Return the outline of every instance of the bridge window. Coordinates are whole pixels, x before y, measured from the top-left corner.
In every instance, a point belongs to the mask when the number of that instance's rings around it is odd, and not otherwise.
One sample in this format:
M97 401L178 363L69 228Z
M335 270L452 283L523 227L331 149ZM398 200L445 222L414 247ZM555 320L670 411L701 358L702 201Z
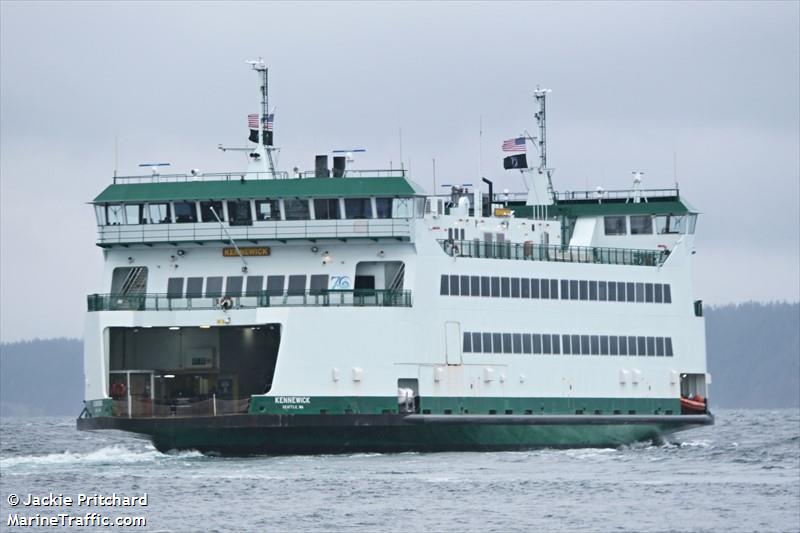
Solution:
M580 299L583 300L588 300L588 282L584 280L581 280L579 286L580 284Z
M581 335L580 338L581 355L590 355L591 351L590 350L590 335Z
M124 218L124 210L122 205L116 204L107 205L107 214L106 218L108 225L120 225L125 223Z
M499 297L500 295L500 278L498 277L491 277L491 296L494 297Z
M257 220L262 221L279 220L281 219L279 202L278 200L256 200L255 204L256 208L256 216Z
M220 220L224 220L223 206L221 201L200 201L200 220L203 222L218 222L217 216ZM214 214L214 213L216 213L216 218Z
M645 286L645 302L650 303L652 303L654 298L653 291L654 293L654 288L652 283L646 283Z
M626 235L626 221L624 216L604 216L605 235Z
M315 219L318 220L331 220L340 219L339 201L338 197L333 199L314 199Z
M464 275L460 276L461 292L461 296L470 296L470 281L469 276Z
M579 300L579 284L578 280L570 280L569 294L570 300Z
M643 336L639 336L641 337L637 337L637 349L639 356L643 356L647 355L646 338Z
M666 337L668 338L665 338L665 352L666 356L671 357L673 356L673 349L672 340L670 337Z
M664 338L662 337L657 337L656 340L656 356L664 356Z
M448 275L447 275L442 274L440 280L440 295L448 295L449 293L449 279Z
M519 298L520 296L520 282L519 278L511 278L511 297L514 298Z
M166 224L171 223L171 215L170 204L166 203L148 203L148 222L151 224Z
M565 300L569 298L569 280L561 280L560 284L561 288L561 299Z
M183 201L175 202L174 201L175 217L177 223L192 223L197 222L198 218L197 217L196 206L195 202Z
M492 346L492 334L487 332L482 333L482 337L483 353L493 353Z
M510 297L510 283L509 278L505 277L501 277L501 297L506 298Z
M663 301L663 285L658 283L654 285L654 299L655 303L662 303Z
M644 234L651 235L653 232L652 216L648 215L632 215L630 217L631 235Z
M550 281L550 295L551 299L558 299L558 280L552 279Z
M294 199L283 199L286 220L309 220L309 207L308 200Z
M590 281L589 284L589 300L595 300L595 302L598 298L597 289L597 282L595 281Z
M670 303L672 302L671 297L671 292L670 285L665 283L664 288L664 303Z
M540 298L540 280L537 278L533 278L530 280L531 284L531 298L537 299Z
M385 219L392 218L392 198L375 198L376 218L381 219Z
M591 338L591 355L599 355L600 351L599 350L599 339L597 335L592 335Z
M604 335L603 335L601 336L600 337L600 353L603 355L608 355L609 353L609 340L608 336Z
M655 350L655 338L653 337L647 337L647 355L650 356L654 356L656 355Z
M571 339L570 341L572 354L577 355L581 355L581 343L579 335L571 335Z
M146 223L143 211L143 204L125 204L126 224L141 224Z
M487 276L481 276L480 281L481 279L481 291L480 293L482 297L490 297L491 293L490 286L490 278Z
M551 354L552 353L551 335L547 334L543 334L542 337L542 349L543 353L547 354Z
M541 279L540 295L542 299L550 299L550 279Z
M613 356L615 356L619 354L618 347L618 337L616 336L610 336L609 339L609 354Z
M607 300L610 301L617 301L617 283L612 281L608 283L607 296Z
M372 212L370 198L347 198L345 201L345 214L347 219L365 219L372 218Z
M102 205L95 205L95 210L97 222L97 226L102 226L106 225L106 207Z
M513 349L513 353L518 354L522 353L522 343L521 334L517 333L514 333L512 337Z

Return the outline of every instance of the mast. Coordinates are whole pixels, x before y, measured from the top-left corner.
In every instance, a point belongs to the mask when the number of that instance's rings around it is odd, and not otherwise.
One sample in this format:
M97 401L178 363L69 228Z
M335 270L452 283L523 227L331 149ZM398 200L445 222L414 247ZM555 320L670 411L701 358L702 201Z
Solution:
M546 138L546 95L552 91L549 89L542 89L537 85L534 95L538 105L538 110L534 115L537 121L539 128L539 133L538 144L540 161L538 169L539 174L546 173L548 182L548 189L551 194L553 190L551 178L552 170L547 167Z
M275 177L275 172L274 163L272 155L272 146L267 146L265 142L265 137L264 124L267 119L268 113L268 69L261 58L257 61L250 61L252 68L259 73L261 84L260 88L261 96L261 107L259 115L259 144L266 152L269 163L269 170L273 177Z

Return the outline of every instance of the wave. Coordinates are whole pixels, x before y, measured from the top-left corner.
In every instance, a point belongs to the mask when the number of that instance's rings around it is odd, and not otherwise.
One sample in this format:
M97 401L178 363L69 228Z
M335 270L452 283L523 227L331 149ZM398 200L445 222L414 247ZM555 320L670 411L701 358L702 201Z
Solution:
M197 451L185 451L163 454L154 448L133 449L120 445L115 445L101 448L87 452L81 453L67 451L60 453L41 455L22 455L0 459L0 466L4 469L8 468L65 465L79 463L83 465L116 464L128 464L161 461L172 458L182 459L202 457L201 453Z

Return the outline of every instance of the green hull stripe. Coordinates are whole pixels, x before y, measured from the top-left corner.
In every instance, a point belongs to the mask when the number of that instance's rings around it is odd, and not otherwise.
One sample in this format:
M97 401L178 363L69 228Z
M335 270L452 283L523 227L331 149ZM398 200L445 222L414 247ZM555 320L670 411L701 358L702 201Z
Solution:
M465 397L422 397L419 401L419 412L427 414L630 414L680 414L680 403L678 398L539 398ZM249 412L255 414L379 414L399 412L396 397L352 397L318 396L254 396L251 400Z

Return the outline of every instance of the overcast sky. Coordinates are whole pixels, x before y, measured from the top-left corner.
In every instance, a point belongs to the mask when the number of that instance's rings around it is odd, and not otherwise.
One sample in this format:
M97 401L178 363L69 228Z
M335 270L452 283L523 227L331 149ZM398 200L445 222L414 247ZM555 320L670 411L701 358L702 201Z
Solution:
M533 91L537 84L553 89L548 101L548 152L558 190L629 188L632 170L644 170L646 187L672 187L675 152L681 193L703 213L698 225L695 294L710 304L799 299L800 219L800 2L577 3L233 3L7 2L0 3L0 247L0 340L81 335L86 293L101 292L102 253L95 244L94 216L88 202L109 184L114 166L114 139L117 135L119 174L135 174L141 161L169 161L177 172L192 168L215 171L243 169L242 155L218 152L217 144L244 145L247 113L257 112L257 80L244 61L262 56L270 68L271 102L277 105L275 128L281 167L312 168L314 154L359 145L369 150L358 163L368 168L398 166L401 154L415 181L431 189L432 159L437 158L437 183L471 183L482 174L494 179L497 187L521 190L519 175L502 171L501 140L535 127Z

